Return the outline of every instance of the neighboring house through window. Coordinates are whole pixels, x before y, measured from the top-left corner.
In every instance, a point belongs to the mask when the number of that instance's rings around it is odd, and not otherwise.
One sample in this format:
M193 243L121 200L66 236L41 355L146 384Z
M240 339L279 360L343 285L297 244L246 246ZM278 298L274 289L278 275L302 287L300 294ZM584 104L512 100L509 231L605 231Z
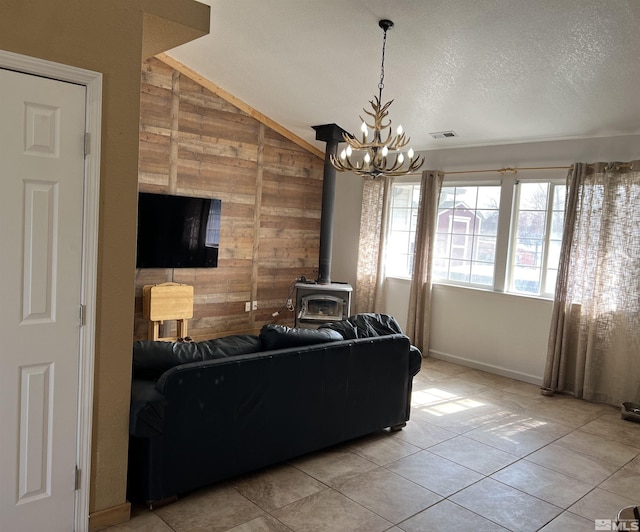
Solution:
M494 268L500 200L500 185L476 186L442 186L440 198L435 240L433 278L493 287Z

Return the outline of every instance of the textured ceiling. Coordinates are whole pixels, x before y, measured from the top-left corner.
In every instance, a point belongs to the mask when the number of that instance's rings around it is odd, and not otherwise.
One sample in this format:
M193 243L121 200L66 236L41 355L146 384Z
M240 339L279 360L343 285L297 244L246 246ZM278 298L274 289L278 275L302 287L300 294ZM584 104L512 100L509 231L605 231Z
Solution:
M640 134L640 0L357 0L205 0L211 7L211 34L173 50L169 54L295 134L324 150L324 143L316 142L312 125L335 123L350 131L358 131L362 110L378 91L383 33L377 22L387 17L395 23L387 38L383 100L394 99L389 116L395 125L402 123L416 150L439 148L503 144L543 140ZM449 139L432 139L430 132L453 130L460 136Z

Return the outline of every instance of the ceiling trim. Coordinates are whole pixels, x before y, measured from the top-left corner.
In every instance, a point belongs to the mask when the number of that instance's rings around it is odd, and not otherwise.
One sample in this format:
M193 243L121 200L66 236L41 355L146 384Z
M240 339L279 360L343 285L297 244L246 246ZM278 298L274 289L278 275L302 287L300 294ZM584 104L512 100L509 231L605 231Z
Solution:
M170 67L179 72L236 107L250 116L312 154L322 159L325 159L325 154L320 150L244 102L217 85L192 69L165 53L161 53L155 56L155 57Z

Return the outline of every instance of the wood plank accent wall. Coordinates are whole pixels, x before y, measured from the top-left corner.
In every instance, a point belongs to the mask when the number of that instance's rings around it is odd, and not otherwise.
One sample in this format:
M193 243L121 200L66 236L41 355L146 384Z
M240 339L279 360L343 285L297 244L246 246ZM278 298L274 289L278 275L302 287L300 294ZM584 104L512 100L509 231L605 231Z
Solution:
M293 282L301 276L314 280L317 276L323 167L324 161L178 71L157 59L151 59L142 65L139 170L139 191L217 198L222 200L219 260L217 268L171 269L140 269L136 276L136 306L134 339L146 339L148 322L142 318L142 289L144 285L170 281L194 285L194 318L189 323L189 334L195 339L214 338L230 333L257 332L263 324L275 322L292 326L294 314L284 309ZM245 312L246 301L258 301L258 311ZM281 312L277 319L271 316L276 310ZM166 326L174 330L175 324L167 322Z

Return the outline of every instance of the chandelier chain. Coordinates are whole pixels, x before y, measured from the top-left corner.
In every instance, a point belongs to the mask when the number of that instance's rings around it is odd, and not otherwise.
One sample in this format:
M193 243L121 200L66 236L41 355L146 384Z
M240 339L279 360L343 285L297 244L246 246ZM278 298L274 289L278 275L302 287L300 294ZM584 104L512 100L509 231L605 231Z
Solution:
M385 54L387 34L387 29L384 29L383 43L382 48L381 71L379 85L378 84L379 92L379 100L382 101L382 91L384 87L384 80L385 72L384 68L385 58Z

